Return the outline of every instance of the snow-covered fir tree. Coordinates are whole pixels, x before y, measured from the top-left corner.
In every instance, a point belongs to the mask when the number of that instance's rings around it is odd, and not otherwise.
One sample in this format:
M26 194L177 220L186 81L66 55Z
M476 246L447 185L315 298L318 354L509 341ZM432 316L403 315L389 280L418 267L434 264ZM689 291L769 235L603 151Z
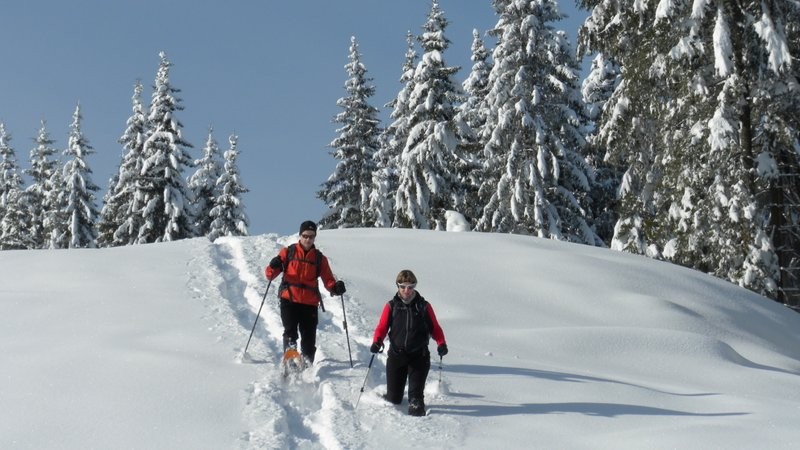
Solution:
M53 160L54 164L49 180L47 184L50 190L45 200L43 215L43 231L44 241L43 248L56 249L67 248L68 243L66 230L68 226L68 216L66 212L68 197L65 181L63 175L63 161L57 157Z
M455 120L459 142L459 150L456 154L462 156L457 162L455 170L459 180L464 189L464 196L461 204L455 204L453 207L468 218L476 220L482 212L485 203L478 194L483 181L492 178L497 179L499 174L488 174L483 171L483 148L487 140L484 135L487 111L485 99L489 89L489 76L492 66L489 60L490 54L479 32L475 29L473 33L473 39L471 47L471 60L473 64L470 73L461 85L466 96L465 101L458 106Z
M789 18L797 16L798 5L774 0L732 3L713 0L691 4L678 2L585 0L580 4L593 12L581 30L582 52L603 52L621 63L624 78L615 91L599 129L611 155L624 166L621 206L613 247L646 253L720 276L755 291L785 300L792 255L784 254L798 240L784 226L791 223L798 207L791 199L796 197L797 183L785 182L796 169L798 84L792 61Z
M490 75L490 87L486 99L488 113L486 125L488 140L485 149L487 169L501 174L490 199L477 226L478 230L527 234L594 245L602 243L588 221L590 215L588 194L593 175L583 154L586 121L578 85L578 68L572 48L563 32L555 30L551 24L563 18L554 0L523 1L497 0L493 2L499 21L492 32L499 39L493 53L494 66Z
M223 165L218 144L213 135L213 127L210 126L202 158L194 161L196 169L188 181L188 186L192 192L192 212L196 236L206 236L210 233L212 218L210 212L215 206L215 200L220 194L217 182L223 171Z
M122 158L116 174L109 180L108 188L105 196L98 226L98 244L103 247L135 244L140 229L144 222L144 218L137 212L141 210L141 198L136 196L141 193L137 188L144 162L143 158L144 144L146 132L146 116L141 99L143 90L142 84L138 81L134 85L134 92L132 98L132 113L126 123L126 128L119 140L123 147Z
M586 107L586 114L591 124L591 129L587 137L587 159L595 174L595 178L590 193L593 215L592 222L598 235L607 245L611 243L617 218L617 193L622 175L620 170L605 160L606 149L598 135L596 125L600 120L606 104L613 94L616 87L619 83L621 76L619 66L601 53L596 55L592 62L590 72L582 84L582 97Z
M349 51L349 62L345 66L348 77L345 83L346 96L338 100L337 104L342 110L334 117L334 122L342 126L335 131L339 134L330 144L332 150L331 154L338 162L333 172L316 195L325 202L329 209L319 221L324 228L340 228L367 227L375 225L382 212L370 210L370 197L373 172L376 168L374 156L378 150L379 123L378 110L369 103L370 99L375 93L375 89L363 63L356 38L351 36Z
M413 77L414 88L408 93L407 108L407 125L409 129L398 164L398 187L395 199L395 214L394 225L398 227L430 229L445 229L444 213L463 199L464 191L454 171L457 147L456 127L454 122L455 110L454 104L460 100L460 91L451 78L461 68L446 66L443 54L451 42L444 36L448 22L439 6L438 1L434 0L419 39L423 54L415 69Z
M417 53L415 48L416 38L410 31L406 34L407 48L401 72L400 82L403 86L395 98L383 106L393 109L388 117L393 121L382 131L379 137L379 149L374 156L376 167L373 173L369 208L375 216L374 227L390 227L394 222L394 196L397 191L398 181L397 169L404 144L407 139L409 130L409 117L408 98L414 87L414 69L417 63Z
M224 170L216 182L217 189L217 195L214 201L214 206L209 213L212 220L208 236L212 241L221 236L244 236L248 235L249 220L245 210L242 195L248 191L240 180L237 158L239 154L237 146L238 137L232 134L229 138L229 148L224 154Z
M471 56L472 66L470 72L462 85L463 90L466 95L466 100L458 108L460 117L471 129L476 131L476 135L482 131L489 111L484 108L484 100L489 91L489 78L492 68L490 57L491 53L486 47L483 39L478 29L473 29L472 35Z
M117 201L113 189L118 185L119 179L119 166L116 172L108 179L107 188L102 200L102 204L99 215L97 225L97 230L98 234L97 243L98 247L109 247L120 244L113 244L113 234L117 227L111 222L115 220L123 221L120 217L116 215L119 211L119 204L111 204Z
M87 156L94 153L93 149L81 128L82 115L79 104L74 111L67 146L64 152L66 159L63 169L63 179L66 195L66 208L65 212L68 219L67 227L64 231L68 248L93 248L97 246L97 233L96 224L99 213L96 204L96 193L99 189L92 180L91 175L92 171L87 161Z
M3 216L0 217L0 250L25 249L31 249L36 248L36 243L34 242L30 233L31 229L30 210L25 207L26 197L25 191L19 188L13 187L6 192L6 199L9 205L5 210Z
M782 30L792 63L783 69L783 76L775 80L764 102L758 102L764 112L757 123L754 138L755 146L762 150L757 157L756 170L766 189L759 197L761 201L767 204L769 219L766 232L770 233L780 269L778 280L778 299L797 308L800 304L800 149L800 87L797 82L800 78L800 8L796 3L783 5L783 9L774 13L783 18ZM761 36L765 41L772 40L777 28L767 27L768 21L762 17Z
M53 145L55 141L51 139L44 119L34 139L34 146L31 150L29 160L30 168L24 171L31 179L31 184L25 189L24 202L28 209L27 213L30 218L30 228L29 232L33 249L50 248L50 234L51 228L46 229L46 221L51 222L48 218L48 212L55 211L53 206L58 204L59 186L54 186L54 181L59 182L60 178L60 162L52 157L57 153Z
M6 130L4 122L0 122L0 250L15 249L26 249L34 247L30 235L31 225L29 219L29 212L25 200L22 178L18 164L15 150L11 145L11 135Z
M0 122L0 218L3 214L8 203L7 195L13 188L21 189L23 185L23 181L20 174L15 151L11 144L11 136L6 130L4 122Z
M135 243L139 244L178 240L194 236L191 211L191 195L186 182L184 173L185 167L191 167L193 160L187 149L193 146L183 138L181 132L182 125L175 116L175 112L182 110L181 100L175 95L181 91L171 85L169 75L171 65L164 52L161 52L159 69L157 73L146 125L146 137L143 147L143 164L140 177L137 183L135 197L140 207L134 212L143 218L144 222L139 229Z
M594 31L598 25L596 21L607 21L609 17L591 16L581 29L579 53L586 53L592 48L620 64L623 77L606 103L601 117L597 124L597 132L592 138L592 145L606 148L606 160L623 172L618 193L618 217L610 248L658 257L662 254L656 236L668 227L660 215L664 209L662 204L669 201L670 194L658 187L664 174L663 157L671 143L661 138L664 129L678 130L682 126L691 129L691 125L667 124L668 115L675 110L676 98L669 85L671 80L683 74L672 74L668 77L657 75L664 73L665 55L669 50L669 44L664 37L665 30L652 27L653 10L650 10L651 24L641 30L633 43L625 34L624 27L638 27L639 13L632 9L621 12L602 38ZM605 42L594 43L598 39L621 39L616 45Z
M54 249L63 249L68 248L69 242L68 230L69 228L69 216L67 212L67 207L69 199L69 195L64 177L64 166L59 158L58 164L51 176L50 184L53 188L47 208L44 212L44 231L46 239L45 248Z
M795 142L795 146L783 146L781 156L776 159L781 168L781 176L773 186L780 186L784 193L785 204L781 207L785 218L782 229L778 226L778 232L782 233L781 243L776 245L780 264L782 269L780 285L785 296L784 301L796 307L800 304L800 152L796 151L792 153L788 151L790 147L797 149L800 145L800 124L798 115L790 112L800 110L800 98L794 96L782 100L783 117L787 119L793 117L794 119L784 135L785 142ZM800 55L800 9L795 8L788 13L786 23L790 54L795 55ZM795 79L800 79L800 66L797 62L797 56L794 56L792 67Z

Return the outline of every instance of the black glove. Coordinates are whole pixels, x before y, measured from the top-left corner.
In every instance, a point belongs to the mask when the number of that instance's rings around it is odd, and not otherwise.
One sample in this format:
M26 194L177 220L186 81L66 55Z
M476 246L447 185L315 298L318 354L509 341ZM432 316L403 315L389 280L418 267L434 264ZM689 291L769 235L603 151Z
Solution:
M379 342L375 342L371 345L370 349L371 353L379 353L381 352L383 348L383 344Z
M448 349L447 344L442 344L437 347L437 349L438 355L441 357L445 356L448 352Z
M343 281L339 280L335 284L332 291L331 292L335 295L341 295L346 292L346 290L345 285Z
M270 262L268 266L276 270L282 269L282 262L279 256L275 256Z

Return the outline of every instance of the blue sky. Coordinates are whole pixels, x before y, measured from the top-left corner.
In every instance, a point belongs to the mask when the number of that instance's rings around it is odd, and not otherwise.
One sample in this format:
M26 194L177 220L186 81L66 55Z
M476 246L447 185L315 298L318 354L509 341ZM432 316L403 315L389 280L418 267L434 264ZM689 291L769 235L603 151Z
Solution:
M90 159L94 182L103 188L119 163L122 149L117 142L131 113L132 85L140 78L145 88L143 101L147 106L162 49L172 63L170 82L180 90L185 109L177 114L185 136L194 146L193 156L199 158L210 124L222 150L226 149L229 134L239 135L240 167L244 184L251 190L244 198L250 220L250 233L293 233L302 220L319 218L327 208L314 194L336 166L327 146L336 135L332 118L339 110L335 102L343 96L350 36L357 37L363 60L377 90L372 102L385 119L389 111L382 107L400 90L399 77L406 47L405 32L419 33L430 8L430 0L331 0L291 1L237 0L226 2L206 0L141 0L134 2L98 0L34 0L4 5L0 39L3 59L0 74L0 120L5 123L22 168L28 168L28 156L41 120L45 120L57 148L65 147L72 113L80 101L84 132L96 152ZM473 27L483 32L497 22L490 0L440 0L440 6L450 22L445 35L453 42L445 54L445 63L463 68L454 78L460 83L468 73ZM562 11L571 17L559 25L574 43L578 26L588 13L577 10L571 0L561 4Z

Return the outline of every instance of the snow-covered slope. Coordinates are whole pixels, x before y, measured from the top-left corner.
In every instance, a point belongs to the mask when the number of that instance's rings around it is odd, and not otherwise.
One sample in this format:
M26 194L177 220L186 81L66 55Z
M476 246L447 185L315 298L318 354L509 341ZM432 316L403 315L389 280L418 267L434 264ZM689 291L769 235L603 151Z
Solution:
M608 250L512 235L401 230L321 230L317 242L349 289L344 298L354 369L350 365L340 297L324 299L327 312L320 314L318 363L298 382L286 384L275 367L281 348L275 284L270 287L245 363L240 358L267 286L262 267L293 237L263 236L190 241L102 250L1 252L0 267L4 280L0 298L0 448L211 448L546 448L575 449L798 448L800 436L796 422L800 400L800 315L768 300L705 275L668 264ZM417 419L382 401L385 355L379 355L367 377L368 349L380 309L394 292L393 277L404 267L416 271L419 291L433 304L451 347L440 368L435 357L426 391L429 416ZM365 380L367 385L357 409L353 406Z

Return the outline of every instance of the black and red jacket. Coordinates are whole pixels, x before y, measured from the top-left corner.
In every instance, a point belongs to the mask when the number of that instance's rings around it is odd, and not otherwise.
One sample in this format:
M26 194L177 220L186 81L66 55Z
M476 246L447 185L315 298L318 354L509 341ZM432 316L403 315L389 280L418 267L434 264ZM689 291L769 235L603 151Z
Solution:
M416 353L427 348L431 336L439 346L446 343L444 334L438 322L432 306L417 292L414 299L406 305L397 294L385 305L376 328L373 341L382 343L388 334L392 351L403 353Z
M288 256L289 248L285 247L280 250L278 256L281 260L285 271L268 266L264 269L267 280L273 280L283 271L283 279L279 293L280 298L294 302L318 307L321 299L318 283L318 277L322 279L325 288L330 292L334 287L336 280L330 268L327 257L320 254L319 267L317 267L317 249L313 244L309 250L305 250L300 243L291 244L294 248L294 257L290 260Z

